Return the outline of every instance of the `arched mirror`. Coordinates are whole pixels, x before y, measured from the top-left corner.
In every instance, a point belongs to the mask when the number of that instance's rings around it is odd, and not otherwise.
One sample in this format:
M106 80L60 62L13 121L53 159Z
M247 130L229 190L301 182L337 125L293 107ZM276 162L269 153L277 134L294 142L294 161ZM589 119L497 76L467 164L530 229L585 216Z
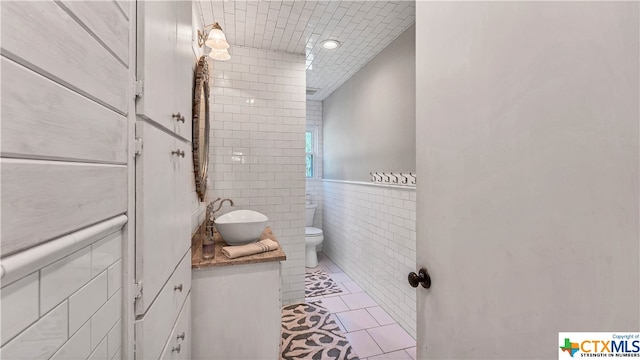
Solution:
M204 201L206 191L208 160L209 162L209 133L210 129L209 118L209 75L208 64L205 56L201 56L197 62L194 79L193 106L193 130L192 135L194 172L195 176L196 191L199 197L200 201Z

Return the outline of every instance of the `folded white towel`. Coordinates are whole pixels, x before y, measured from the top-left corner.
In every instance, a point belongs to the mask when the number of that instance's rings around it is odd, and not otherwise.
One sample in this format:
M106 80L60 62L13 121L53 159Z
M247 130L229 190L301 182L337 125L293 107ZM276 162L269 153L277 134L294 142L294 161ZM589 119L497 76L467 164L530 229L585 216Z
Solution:
M265 239L263 240L249 244L237 246L226 246L222 248L222 252L227 258L233 259L239 257L262 253L279 249L278 243L270 239Z

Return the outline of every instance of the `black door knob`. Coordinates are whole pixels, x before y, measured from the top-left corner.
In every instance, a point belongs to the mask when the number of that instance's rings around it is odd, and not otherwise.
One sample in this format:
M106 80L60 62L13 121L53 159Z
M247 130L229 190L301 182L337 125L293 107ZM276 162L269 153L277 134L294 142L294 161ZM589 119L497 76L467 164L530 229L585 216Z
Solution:
M409 283L412 287L416 288L420 284L425 288L429 289L431 286L431 279L426 269L422 268L421 268L417 274L414 272L409 273L408 278Z

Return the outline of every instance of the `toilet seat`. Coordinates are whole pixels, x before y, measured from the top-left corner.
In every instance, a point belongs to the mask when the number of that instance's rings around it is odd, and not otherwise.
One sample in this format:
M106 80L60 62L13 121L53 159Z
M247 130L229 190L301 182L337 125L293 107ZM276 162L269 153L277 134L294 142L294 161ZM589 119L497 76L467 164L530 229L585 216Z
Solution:
M313 227L305 227L305 237L313 237L322 236L323 234L323 233L322 229L317 228Z

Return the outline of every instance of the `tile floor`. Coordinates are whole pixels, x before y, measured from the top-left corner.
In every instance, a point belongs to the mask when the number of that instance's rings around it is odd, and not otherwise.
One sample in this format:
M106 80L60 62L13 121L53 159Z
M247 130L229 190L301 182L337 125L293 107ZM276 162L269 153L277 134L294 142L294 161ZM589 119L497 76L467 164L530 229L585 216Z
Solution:
M416 360L416 341L381 308L371 297L324 254L318 253L318 267L305 269L309 272L320 270L327 272L343 291L342 293L306 298L307 302L320 300L324 306L332 313L332 317L344 332L355 351L361 359L376 360Z

